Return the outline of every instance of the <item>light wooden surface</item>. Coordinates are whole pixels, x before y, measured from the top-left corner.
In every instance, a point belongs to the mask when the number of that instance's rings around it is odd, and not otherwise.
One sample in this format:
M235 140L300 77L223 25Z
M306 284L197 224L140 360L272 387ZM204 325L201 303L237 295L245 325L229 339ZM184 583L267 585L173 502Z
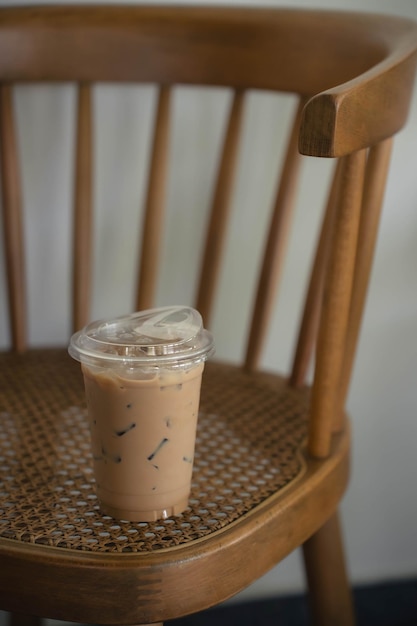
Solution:
M13 94L10 85L2 85L0 93L0 135L3 221L4 233L4 246L5 250L11 333L13 346L18 351L23 351L26 346L26 328L27 320L26 313L25 270L25 258L22 227L22 208L19 166L17 152L17 143L12 98Z
M350 305L359 225L366 154L363 150L343 158L340 180L338 211L335 220L332 242L324 284L322 311L318 333L314 381L312 391L309 448L311 455L325 458L329 452L333 422L340 419L336 412L341 410L338 398Z
M291 372L290 384L296 387L305 384L309 367L315 346L322 305L325 273L328 265L338 199L339 199L339 188L342 165L342 161L338 160L334 171L326 208L309 281L309 287L307 292L296 345Z
M13 111L13 85L22 82L76 82L79 86L74 214L74 328L88 320L91 275L93 213L92 90L97 82L134 82L160 85L143 221L141 256L138 267L137 308L154 305L163 239L173 88L178 84L228 87L235 92L219 165L205 247L194 266L200 269L197 304L210 324L227 238L231 197L244 118L244 103L248 90L259 89L298 94L299 101L268 231L253 305L243 370L214 363L211 371L228 381L239 373L243 381L222 409L236 412L242 395L251 394L245 405L258 419L256 394L261 382L281 389L283 379L257 373L277 293L302 154L320 157L340 157L333 179L307 295L293 367L283 392L286 398L302 398L307 370L313 360L314 379L310 395L308 441L290 452L302 469L287 485L217 532L202 534L184 545L137 554L95 553L0 537L0 604L4 609L66 620L112 624L153 623L191 613L223 601L255 580L303 543L314 617L319 625L353 624L337 509L348 482L350 435L344 408L365 299L392 136L406 124L417 57L417 27L412 21L382 16L303 10L213 7L155 7L149 6L97 6L1 8L0 13L0 119L3 209L12 345L17 352L25 351L27 316L19 169ZM13 363L13 378L24 380L25 357ZM243 449L257 448L257 432L252 432ZM277 415L273 430L278 430L283 416Z
M252 316L245 358L245 367L250 371L258 367L272 312L284 260L295 201L301 159L298 149L298 142L300 121L305 102L300 98L286 152L280 181L268 231L264 254Z
M155 122L152 155L151 159L142 238L142 246L139 281L136 302L136 309L140 310L152 307L154 300L163 232L164 207L166 183L170 122L170 112L171 92L170 88L165 86L160 88Z
M210 220L207 231L203 260L196 303L196 307L200 312L206 325L210 326L214 299L220 271L231 208L231 201L241 130L244 107L245 95L243 91L237 91L234 95L229 117L215 188Z
M353 288L353 297L351 301L344 359L341 377L340 405L344 406L346 400L358 338L365 302L376 242L380 214L382 206L392 147L392 140L391 138L370 149L366 169L362 202L361 220L359 229Z
M74 212L73 255L74 262L73 269L73 314L72 323L74 331L80 330L89 321L89 306L91 290L92 258L93 208L92 204L93 166L92 144L93 144L91 85L83 83L79 85L77 115L77 132L76 155Z

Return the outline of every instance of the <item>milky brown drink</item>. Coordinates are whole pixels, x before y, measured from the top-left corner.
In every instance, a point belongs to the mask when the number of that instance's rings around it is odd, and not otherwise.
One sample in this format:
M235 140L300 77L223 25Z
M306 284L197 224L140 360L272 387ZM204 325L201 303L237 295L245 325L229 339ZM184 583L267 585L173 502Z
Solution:
M193 309L186 307L164 307L108 321L93 323L72 337L69 349L71 355L82 363L89 419L94 470L98 497L102 511L120 519L136 521L152 521L181 513L187 506L190 491L201 382L205 359L214 351L212 337L202 326L201 316Z
M134 380L86 366L82 366L85 384L90 426L93 458L98 497L103 511L124 519L145 521L168 517L183 511L188 503L191 478L203 362L193 367L175 372L162 371L149 380Z

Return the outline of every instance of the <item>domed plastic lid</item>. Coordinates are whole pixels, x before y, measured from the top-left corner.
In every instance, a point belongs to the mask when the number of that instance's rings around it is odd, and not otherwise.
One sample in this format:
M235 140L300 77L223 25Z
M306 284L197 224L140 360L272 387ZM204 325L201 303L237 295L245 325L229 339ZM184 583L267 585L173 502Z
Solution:
M211 333L204 329L201 315L193 308L181 306L171 306L152 309L113 319L114 320L92 322L83 329L72 336L68 350L71 356L82 363L101 366L123 364L129 366L138 366L185 365L205 360L215 351Z

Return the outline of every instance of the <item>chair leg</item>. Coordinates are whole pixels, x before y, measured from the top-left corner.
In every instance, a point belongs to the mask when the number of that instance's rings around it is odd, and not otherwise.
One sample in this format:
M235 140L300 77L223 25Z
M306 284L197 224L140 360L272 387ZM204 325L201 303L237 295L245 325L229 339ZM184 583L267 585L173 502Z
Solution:
M25 614L21 613L9 613L9 626L41 626L42 622L42 618L35 616Z
M355 622L352 596L347 576L344 555L341 532L338 515L336 512L312 537L303 544L303 553L310 598L311 615L314 626L353 626Z

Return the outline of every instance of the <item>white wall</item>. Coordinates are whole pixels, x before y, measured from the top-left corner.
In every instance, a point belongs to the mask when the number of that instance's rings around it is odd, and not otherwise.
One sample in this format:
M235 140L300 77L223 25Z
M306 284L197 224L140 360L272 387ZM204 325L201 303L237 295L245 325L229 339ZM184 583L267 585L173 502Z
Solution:
M415 372L417 361L417 294L415 274L417 263L417 188L415 147L417 140L417 100L415 96L408 125L396 141L364 327L349 404L354 422L353 478L342 507L349 565L353 582L417 575L417 501L416 494L417 388ZM68 245L64 237L69 228L73 116L75 90L70 86L50 87L19 87L16 96L20 143L25 156L23 163L24 189L28 222L29 274L35 285L30 292L31 321L30 338L38 343L65 342L69 333L68 296ZM152 87L123 87L120 93L108 86L96 89L97 141L96 211L101 240L97 245L97 287L93 309L93 318L122 313L132 308L128 280L120 282L120 275L129 277L129 267L137 253L135 232L139 227L138 207L144 192L142 172L149 145L149 127L155 95ZM163 275L157 300L162 303L192 300L194 283L187 259L200 242L216 155L230 94L220 89L203 102L203 94L184 89L176 94L173 145L174 162L168 189L169 231L175 242L166 253L177 257L188 284L168 272ZM250 289L239 299L225 287L231 277L236 285L251 285L255 273L248 267L236 264L238 249L255 246L261 239L273 190L274 175L280 158L274 151L276 140L283 136L293 100L263 95L250 98L236 203L242 213L231 234L232 246L220 288L222 304L231 315L226 334L220 331L218 315L214 322L219 356L239 357L236 346L247 321L239 314ZM312 173L304 178L296 224L303 220L301 238L291 245L287 276L280 293L280 302L264 357L264 367L274 367L277 357L275 346L280 346L278 362L285 367L291 346L288 338L295 323L293 302L300 292L292 285L304 274L294 250L300 248L307 259L329 170L327 161L315 160ZM257 583L241 594L240 598L302 588L304 582L297 552ZM390 13L417 18L416 0L298 0L292 6L340 8ZM7 327L4 302L4 272L0 265L0 346L7 346ZM193 207L197 209L187 221L193 240L188 248L177 226L179 217ZM248 164L253 151L266 151L266 160L254 167ZM198 156L205 151L206 171L197 170ZM59 263L48 265L48 256L58 251ZM122 234L116 239L115 224L121 225ZM112 218L106 217L107 209L117 208ZM277 6L285 3L272 0L263 4ZM117 207L122 206L127 217L122 217Z

